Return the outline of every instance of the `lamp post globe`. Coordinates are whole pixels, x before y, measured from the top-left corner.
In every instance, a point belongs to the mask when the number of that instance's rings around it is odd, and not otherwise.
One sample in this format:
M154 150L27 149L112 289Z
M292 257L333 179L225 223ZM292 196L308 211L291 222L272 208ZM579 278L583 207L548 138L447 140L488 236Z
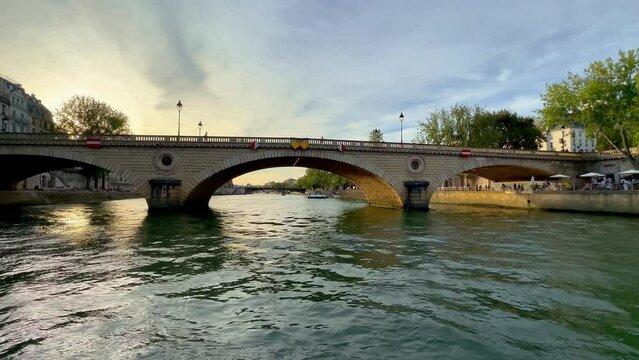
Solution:
M181 110L183 106L181 102L181 100L180 99L176 105L176 107L178 111L178 139L180 136L180 123L181 117L180 119L181 111Z
M201 132L202 126L203 126L201 120L198 124L199 132L199 136L201 136Z
M399 116L400 124L400 143L404 144L403 143L403 126L404 116L402 111Z

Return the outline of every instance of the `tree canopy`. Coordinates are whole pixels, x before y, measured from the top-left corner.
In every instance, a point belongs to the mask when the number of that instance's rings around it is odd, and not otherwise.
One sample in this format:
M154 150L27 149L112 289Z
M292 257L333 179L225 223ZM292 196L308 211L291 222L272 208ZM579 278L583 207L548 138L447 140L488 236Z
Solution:
M637 166L638 160L631 154L630 147L639 145L639 50L630 50L626 52L620 51L618 60L607 58L603 61L595 61L586 68L583 75L568 73L567 79L560 82L547 85L546 92L541 97L544 107L539 111L543 119L543 125L548 130L562 125L567 126L577 123L585 126L586 133L591 136L595 135L598 139L598 146L603 143L606 149L618 149Z
M317 189L334 190L342 189L353 185L350 181L338 175L333 174L329 172L315 169L307 169L304 176L303 176L297 180L297 186L307 189L313 190Z
M56 130L63 133L84 135L103 134L115 135L116 134L131 134L127 116L109 105L90 96L85 96L75 95L65 102L60 108L55 111Z
M440 109L433 111L427 116L426 121L421 122L415 138L413 141L417 143L425 143L437 145L466 146L469 144L471 135L471 126L473 119L481 110L482 108L456 104L449 109Z
M421 122L416 136L413 141L417 143L426 143L438 145L461 146L491 148L510 147L520 149L538 149L538 143L541 139L541 131L535 126L534 119L530 117L523 117L509 110L489 111L477 106L461 105L457 104L449 109L441 109L431 112L424 122Z

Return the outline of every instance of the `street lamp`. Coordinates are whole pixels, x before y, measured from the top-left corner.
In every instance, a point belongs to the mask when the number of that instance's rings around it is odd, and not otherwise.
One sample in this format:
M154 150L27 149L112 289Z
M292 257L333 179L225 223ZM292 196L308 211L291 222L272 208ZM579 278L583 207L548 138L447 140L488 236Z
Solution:
M565 150L565 143L564 134L565 126L562 125L561 128L561 133L562 137L561 140L562 152L566 151Z
M2 132L7 132L8 128L9 119L8 118L6 114L3 114L2 121Z
M181 115L180 113L183 106L181 102L181 100L180 99L176 105L176 107L178 111L178 139L180 136L180 115Z
M201 132L202 126L203 126L201 120L198 124L199 130L199 136L201 136Z
M403 143L403 125L404 117L403 112L401 112L399 117L400 123L400 143L404 144Z

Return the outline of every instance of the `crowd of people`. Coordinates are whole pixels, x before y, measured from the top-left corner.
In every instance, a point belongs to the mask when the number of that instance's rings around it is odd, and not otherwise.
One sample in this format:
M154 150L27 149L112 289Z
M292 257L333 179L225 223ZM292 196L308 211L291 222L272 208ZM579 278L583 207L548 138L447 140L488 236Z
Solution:
M582 190L628 190L639 189L639 180L635 179L629 179L621 178L620 183L614 183L612 178L598 177L600 178L592 178L591 182L585 184Z
M512 183L514 184L501 183L497 189L487 184L478 184L472 185L468 183L464 186L449 186L446 184L437 189L441 191L500 191L504 192L509 191L519 192L528 191L560 191L572 189L572 185L566 183L556 182L552 182L547 179L540 183L532 183L528 184L522 183ZM589 182L576 189L583 190L639 190L639 179L626 179L622 178L619 183L615 183L611 178L594 178Z

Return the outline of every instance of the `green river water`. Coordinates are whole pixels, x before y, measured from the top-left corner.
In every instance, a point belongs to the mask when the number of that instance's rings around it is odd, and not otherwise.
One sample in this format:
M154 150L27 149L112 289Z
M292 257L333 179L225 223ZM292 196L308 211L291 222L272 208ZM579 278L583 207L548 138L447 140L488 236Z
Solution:
M639 359L639 218L438 205L429 212L400 211L367 207L362 203L330 199L312 200L302 196L256 195L213 197L207 214L148 214L144 200L122 200L93 205L54 205L5 210L0 215L0 357L32 359L81 358L119 359L142 358L286 359Z

